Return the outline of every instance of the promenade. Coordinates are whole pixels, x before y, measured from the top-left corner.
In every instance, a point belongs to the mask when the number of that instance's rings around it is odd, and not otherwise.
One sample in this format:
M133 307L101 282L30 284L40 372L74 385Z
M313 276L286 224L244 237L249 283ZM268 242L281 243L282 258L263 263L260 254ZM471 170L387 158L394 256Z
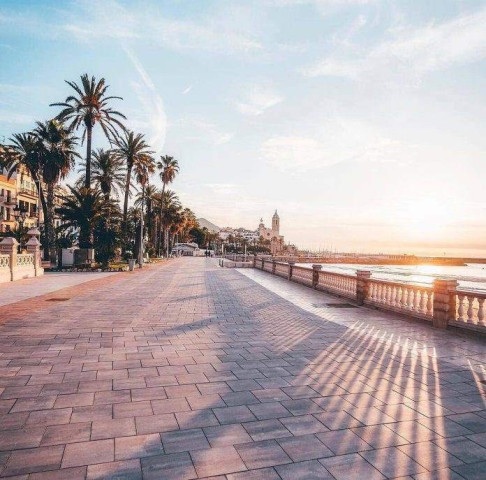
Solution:
M367 308L353 308L349 302L253 269L222 269L214 259L183 258L135 272L93 277L93 281L74 282L60 290L61 281L47 290L43 283L48 277L33 279L14 302L4 300L7 290L2 287L0 303L0 476L21 479L182 479L205 478L235 480L361 479L478 480L486 478L486 339L452 330L443 332L423 323Z

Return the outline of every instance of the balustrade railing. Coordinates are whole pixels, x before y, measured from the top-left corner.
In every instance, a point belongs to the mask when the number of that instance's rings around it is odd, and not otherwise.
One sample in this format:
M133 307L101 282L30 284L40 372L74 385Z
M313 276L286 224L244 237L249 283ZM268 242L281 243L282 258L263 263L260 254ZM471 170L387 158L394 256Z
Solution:
M356 276L341 274L325 271L318 271L318 282L316 286L316 289L327 291L352 298L356 298L357 284L357 280Z
M435 279L433 286L407 284L371 278L370 271L358 271L357 276L337 273L321 270L321 266L317 265L310 268L257 257L254 264L256 268L260 269L322 291L346 297L355 300L358 304L395 312L424 320L431 321L435 327L444 328L448 325L480 331L486 333L486 293L472 292L459 289L455 281Z
M0 255L0 268L10 268L10 256L8 255Z
M462 324L471 326L486 327L486 293L471 292L465 291L457 291L456 298L453 322L460 325Z
M407 314L416 317L428 319L433 319L433 298L434 294L433 287L404 284L373 279L368 279L368 291L364 303Z
M18 267L29 266L33 266L34 264L34 255L32 254L18 254L17 257L17 265Z
M308 268L297 266L293 266L292 271L292 280L296 282L311 286L313 285L313 270Z
M275 265L275 274L282 277L287 278L288 278L289 272L289 271L290 266L288 265L290 264L277 262Z

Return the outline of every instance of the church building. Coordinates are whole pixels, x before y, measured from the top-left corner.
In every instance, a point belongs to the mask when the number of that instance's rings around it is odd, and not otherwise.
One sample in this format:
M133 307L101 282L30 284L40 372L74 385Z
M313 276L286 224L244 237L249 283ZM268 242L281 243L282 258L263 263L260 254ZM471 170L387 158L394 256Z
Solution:
M271 244L271 254L277 254L283 250L284 242L284 237L280 235L279 231L280 227L280 218L276 209L272 219L272 224L271 228L266 228L261 218L260 223L258 229L259 236L266 240L270 240Z

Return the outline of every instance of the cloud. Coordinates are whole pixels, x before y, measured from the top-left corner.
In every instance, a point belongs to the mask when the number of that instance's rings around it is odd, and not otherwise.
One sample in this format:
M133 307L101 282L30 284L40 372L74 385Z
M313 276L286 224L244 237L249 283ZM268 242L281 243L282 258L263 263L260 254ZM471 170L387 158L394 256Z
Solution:
M156 88L150 76L138 58L128 46L122 45L124 50L141 79L142 83L132 83L141 104L145 107L142 117L142 123L145 123L146 127L149 131L149 142L157 153L161 153L165 143L167 124L167 119L162 98L158 93Z
M183 129L184 133L183 133L185 140L194 140L219 146L227 143L233 139L234 133L221 130L217 125L203 118L197 117L193 117L191 118L182 118L172 124L171 126Z
M181 92L182 95L186 95L187 94L192 90L193 86L194 85L190 85Z
M82 41L93 41L100 38L127 39L138 40L151 43L179 51L201 50L220 54L240 53L260 50L262 47L259 41L228 18L212 14L202 15L196 20L173 18L163 14L161 10L147 7L142 9L123 7L114 0L105 0L101 2L94 2L85 0L78 3L83 14L74 16L62 26L63 30L72 34Z
M432 23L420 28L400 27L388 32L393 37L382 42L366 52L354 45L350 47L348 51L336 53L302 70L303 74L310 77L321 76L335 76L355 79L366 77L375 79L379 76L402 75L407 74L419 78L428 72L446 69L453 66L475 62L486 58L486 7L474 13L463 15L439 24Z
M236 109L242 114L255 116L260 115L270 108L283 101L283 97L269 89L261 86L253 86L246 92L244 100L240 102L236 102L235 105Z

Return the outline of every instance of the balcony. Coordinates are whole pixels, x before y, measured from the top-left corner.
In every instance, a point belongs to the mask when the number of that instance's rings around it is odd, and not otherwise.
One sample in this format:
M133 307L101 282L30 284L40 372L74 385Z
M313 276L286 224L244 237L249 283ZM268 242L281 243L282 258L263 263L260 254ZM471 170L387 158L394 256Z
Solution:
M36 198L38 197L36 189L34 188L20 187L18 190L18 194L23 195L24 195Z

